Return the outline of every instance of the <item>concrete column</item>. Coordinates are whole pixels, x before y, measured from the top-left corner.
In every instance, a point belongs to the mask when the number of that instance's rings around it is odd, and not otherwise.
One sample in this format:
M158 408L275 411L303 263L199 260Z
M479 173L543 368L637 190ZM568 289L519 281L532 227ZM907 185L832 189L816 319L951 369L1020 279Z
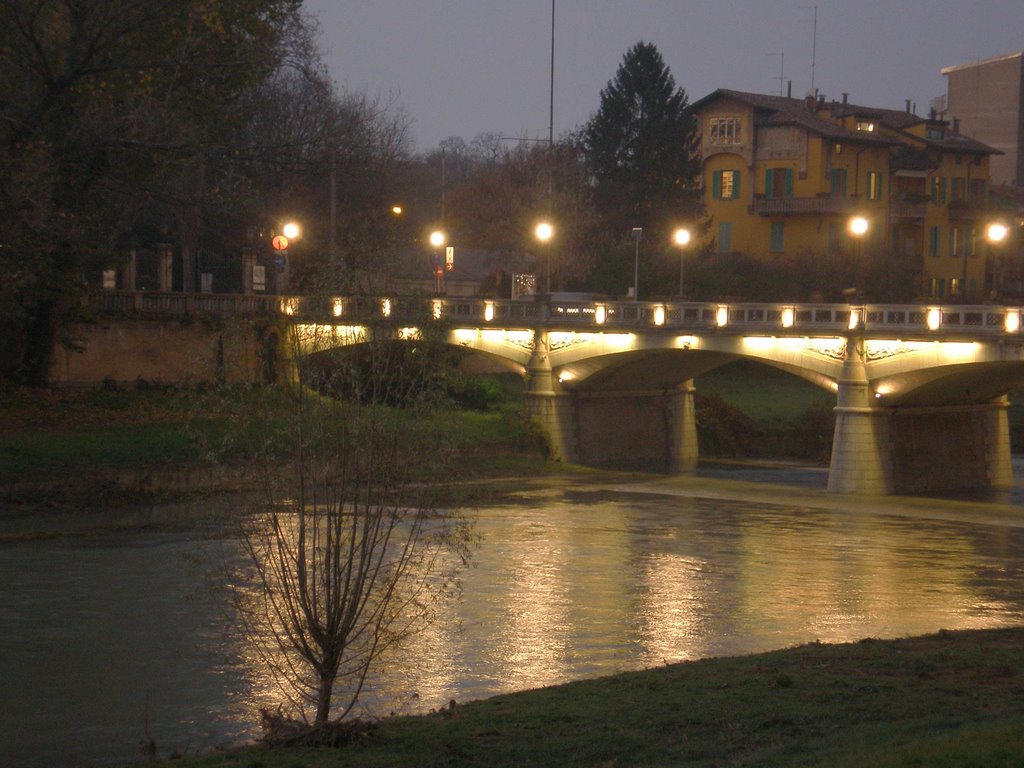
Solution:
M135 291L137 284L137 249L133 245L128 252L128 257L122 275L122 290Z
M697 436L694 397L696 391L692 379L687 381L676 391L673 406L671 412L674 416L674 423L668 433L670 444L667 471L674 473L693 472L697 467L699 455Z
M158 290L161 292L171 292L173 285L173 249L170 244L162 243L157 245L158 273Z
M1013 484L1013 476L1011 460L1011 445L1009 423L1009 400L1007 396L1003 396L992 403L986 414L987 423L986 438L986 461L989 485L994 488L1010 488Z
M862 338L852 336L847 339L845 358L838 383L836 418L827 491L837 493L853 493L883 495L893 493L893 471L890 448L888 412L873 406L866 373L864 355L864 343Z
M255 253L249 248L244 248L242 252L242 290L243 294L249 295L254 292L253 285L253 268L256 262Z
M546 330L536 330L534 334L533 349L527 365L527 393L525 399L527 413L545 433L553 459L574 463L579 460L578 455L575 416L571 397L561 392L561 387L555 378L550 364L548 335Z

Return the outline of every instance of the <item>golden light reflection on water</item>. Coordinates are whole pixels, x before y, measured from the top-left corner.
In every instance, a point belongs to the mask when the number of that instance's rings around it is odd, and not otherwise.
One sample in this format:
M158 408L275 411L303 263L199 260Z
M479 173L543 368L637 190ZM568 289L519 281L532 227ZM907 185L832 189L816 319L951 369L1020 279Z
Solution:
M646 559L640 574L641 588L638 610L639 639L642 658L646 666L697 658L701 657L704 644L704 623L710 607L705 603L708 596L704 573L704 561L675 554L658 554Z
M425 632L412 640L369 684L363 704L373 713L423 711L470 699L682 660L760 651L814 641L843 642L868 637L891 637L960 628L1002 626L1024 621L1024 531L862 512L855 514L755 503L667 497L649 499L545 501L533 507L481 509L477 528L483 541L465 578L465 595ZM264 698L271 687L254 672L252 694Z

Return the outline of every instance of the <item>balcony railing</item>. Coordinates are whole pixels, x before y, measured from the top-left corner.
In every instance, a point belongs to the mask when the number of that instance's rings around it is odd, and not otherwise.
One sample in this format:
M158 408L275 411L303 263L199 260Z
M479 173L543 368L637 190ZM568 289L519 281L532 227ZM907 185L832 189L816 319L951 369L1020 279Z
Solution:
M925 216L925 203L921 202L891 201L889 204L889 214L891 218L916 219L924 220Z
M855 207L855 200L828 196L804 197L768 197L757 195L754 199L752 208L754 213L762 215L844 214L852 212Z

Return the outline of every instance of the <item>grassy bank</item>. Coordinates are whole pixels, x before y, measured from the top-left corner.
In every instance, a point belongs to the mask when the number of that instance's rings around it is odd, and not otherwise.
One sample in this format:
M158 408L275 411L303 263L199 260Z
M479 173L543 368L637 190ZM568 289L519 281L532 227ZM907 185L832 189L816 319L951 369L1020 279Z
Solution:
M829 766L833 767L958 766L1018 766L1024 763L1024 628L973 632L944 632L928 637L893 641L873 640L838 646L813 645L741 658L702 660L467 703L432 715L391 719L376 723L348 746L327 748L259 747L175 762L185 768L308 768L434 766L497 768L501 766Z
M200 390L160 389L42 391L21 389L4 391L0 411L0 499L8 503L98 505L137 501L183 490L171 481L162 485L159 478L187 470L200 477L204 470L217 471L214 483L223 481L233 467L242 470L254 460L254 446L269 444L273 435L284 432L295 408L288 390ZM535 474L559 469L545 460L543 439L517 414L514 403L502 403L486 412L443 407L406 420L408 432L423 446L443 446L447 456L445 477L426 477L422 480L444 481ZM274 456L272 446L258 458L287 460L287 455ZM338 404L338 419L344 418L345 404ZM145 489L135 478L145 479Z

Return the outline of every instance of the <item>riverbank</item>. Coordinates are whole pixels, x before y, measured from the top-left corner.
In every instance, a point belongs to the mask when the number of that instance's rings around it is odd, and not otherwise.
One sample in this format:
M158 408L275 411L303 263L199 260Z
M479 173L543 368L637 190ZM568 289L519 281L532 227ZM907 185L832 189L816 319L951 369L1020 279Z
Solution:
M701 660L455 705L431 715L388 719L366 725L348 746L316 749L258 746L174 762L183 768L343 768L460 766L464 768L514 766L758 766L765 768L800 766L858 767L941 766L1018 766L1024 758L1024 628L941 633L924 637L896 640L869 639L844 645L815 644L745 657Z

